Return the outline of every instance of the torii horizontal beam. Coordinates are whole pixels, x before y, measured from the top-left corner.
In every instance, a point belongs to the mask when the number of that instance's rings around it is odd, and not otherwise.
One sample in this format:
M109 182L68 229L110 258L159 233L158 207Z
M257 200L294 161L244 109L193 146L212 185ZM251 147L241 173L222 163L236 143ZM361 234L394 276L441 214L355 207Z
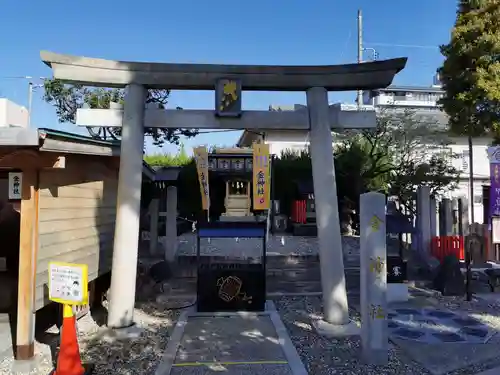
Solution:
M274 130L309 130L310 126L307 109L292 111L244 111L240 118L224 118L216 117L213 110L178 110L146 109L145 114L144 127L151 128L180 128L256 130L263 129ZM359 111L343 110L337 105L332 105L330 109L331 129L361 129L372 128L376 126L376 115L374 110ZM123 122L123 109L87 109L83 108L77 110L76 122L78 126L99 127L121 127Z
M384 88L391 84L395 75L405 67L408 58L400 58L354 64L314 66L289 66L190 64L136 62L117 61L60 54L41 50L40 55L45 64L51 67L55 78L70 83L104 87L123 87L133 83L143 85L148 88L180 90L213 90L216 81L221 78L241 80L242 90L277 91L305 91L312 87L323 87L330 91L348 91Z

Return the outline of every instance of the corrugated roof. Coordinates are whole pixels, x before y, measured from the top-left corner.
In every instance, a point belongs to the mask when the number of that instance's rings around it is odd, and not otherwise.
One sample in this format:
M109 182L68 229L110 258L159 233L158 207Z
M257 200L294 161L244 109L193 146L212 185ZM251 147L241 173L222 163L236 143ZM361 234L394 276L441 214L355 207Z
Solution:
M109 141L96 139L91 137L73 133L53 129L45 128L39 128L38 131L41 138L48 137L55 138L53 137L58 137L69 140L75 140L80 142L78 143L83 143L115 147L120 147L120 140Z

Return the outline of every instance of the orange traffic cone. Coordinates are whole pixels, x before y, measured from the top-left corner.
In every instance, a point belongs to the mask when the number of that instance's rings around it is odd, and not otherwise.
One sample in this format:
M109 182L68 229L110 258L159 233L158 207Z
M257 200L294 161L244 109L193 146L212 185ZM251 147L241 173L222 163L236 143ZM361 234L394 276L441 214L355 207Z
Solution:
M82 364L79 349L76 327L76 318L73 313L72 307L68 305L64 305L63 312L63 319L60 342L60 349L57 361L57 366L55 370L52 374L55 375L85 375L91 373Z

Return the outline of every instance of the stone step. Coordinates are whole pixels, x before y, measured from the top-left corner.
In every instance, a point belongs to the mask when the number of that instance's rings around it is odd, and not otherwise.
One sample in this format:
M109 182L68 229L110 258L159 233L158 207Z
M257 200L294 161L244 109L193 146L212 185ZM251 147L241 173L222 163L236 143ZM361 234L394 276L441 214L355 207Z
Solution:
M267 293L272 294L277 294L300 293L308 293L321 292L322 290L320 281L298 281L294 282L280 281L276 281L272 282L267 282L266 287Z
M319 271L320 264L318 255L291 255L287 256L268 256L266 266L269 275L269 269L273 274L276 270L283 269L289 270L296 269L300 270L307 269L313 269ZM196 256L180 256L172 267L173 273L175 277L195 277L198 262ZM206 263L210 262L227 263L233 263L235 258L231 257L211 256L209 257L201 257L201 262ZM350 257L344 258L344 266L346 269L353 268L359 268L359 257ZM261 259L258 259L254 262L259 263Z
M319 266L315 267L305 268L279 268L267 269L267 279L270 280L276 279L280 280L293 281L308 281L306 280L315 281L320 280L321 276Z
M303 278L292 280L281 277L267 277L266 284L267 292L276 294L321 292L321 282L320 278L311 279ZM184 278L182 279L174 279L164 284L164 292L169 295L175 296L192 295L196 295L196 278ZM346 273L346 282L348 290L359 290L360 284L359 274L353 273Z
M268 280L280 279L286 281L306 281L308 280L313 281L321 279L321 273L319 265L316 266L291 268L266 268L266 274ZM176 274L172 280L190 280L188 279L196 280L197 274L196 267L187 272L184 269L182 276L177 275ZM352 276L359 278L360 270L359 272L359 267L345 267L345 273L347 278Z
M266 259L268 264L273 265L279 265L313 263L319 263L319 255L299 255L291 254L289 255L268 255ZM201 262L234 262L234 260L239 258L237 256L211 255L203 255L199 257ZM176 264L182 265L197 264L197 255L181 255L176 258ZM243 257L244 260L248 257ZM261 258L257 258L257 262L258 260Z

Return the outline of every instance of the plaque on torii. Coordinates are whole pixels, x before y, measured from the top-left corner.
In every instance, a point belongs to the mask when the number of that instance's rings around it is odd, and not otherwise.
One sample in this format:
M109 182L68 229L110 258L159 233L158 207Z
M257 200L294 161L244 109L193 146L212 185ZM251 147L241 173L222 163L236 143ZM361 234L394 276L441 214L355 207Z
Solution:
M220 79L216 81L215 92L215 115L219 117L240 117L242 114L242 100L241 96L242 88L240 80L230 79Z

